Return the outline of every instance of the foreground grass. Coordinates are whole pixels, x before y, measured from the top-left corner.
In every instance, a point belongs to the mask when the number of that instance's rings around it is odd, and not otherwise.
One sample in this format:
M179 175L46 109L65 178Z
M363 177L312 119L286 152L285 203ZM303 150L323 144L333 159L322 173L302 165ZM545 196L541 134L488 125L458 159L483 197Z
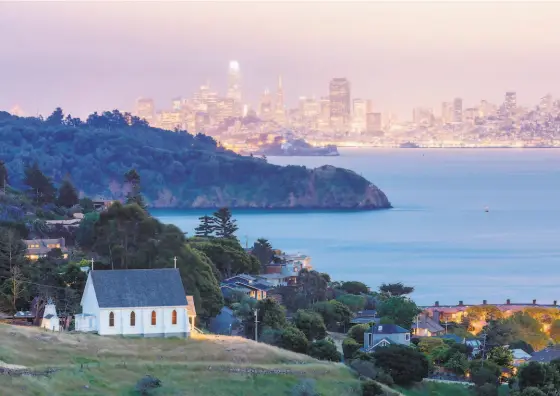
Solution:
M152 394L157 395L206 395L211 396L230 395L235 396L290 395L294 386L304 379L315 380L316 390L322 395L359 395L359 382L343 364L321 362L309 357L237 337L200 336L196 339L153 339L114 337L102 337L94 335L46 333L38 329L0 325L0 363L23 366L38 371L56 367L60 371L45 377L0 375L1 395L64 395L133 395L136 382L146 374L153 375L162 381L163 386ZM229 372L233 369L281 370L289 373L273 374Z
M398 387L399 392L406 396L473 396L474 394L473 389L463 385L432 382L426 381L409 388L404 388Z

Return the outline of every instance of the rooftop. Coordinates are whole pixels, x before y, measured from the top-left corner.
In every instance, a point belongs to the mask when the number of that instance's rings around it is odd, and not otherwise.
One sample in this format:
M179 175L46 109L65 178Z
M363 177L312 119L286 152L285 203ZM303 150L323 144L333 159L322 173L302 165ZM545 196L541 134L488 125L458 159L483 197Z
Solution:
M406 333L410 333L410 331L405 329L400 326L393 324L381 324L383 325L378 325L372 326L372 333L375 334L389 334Z

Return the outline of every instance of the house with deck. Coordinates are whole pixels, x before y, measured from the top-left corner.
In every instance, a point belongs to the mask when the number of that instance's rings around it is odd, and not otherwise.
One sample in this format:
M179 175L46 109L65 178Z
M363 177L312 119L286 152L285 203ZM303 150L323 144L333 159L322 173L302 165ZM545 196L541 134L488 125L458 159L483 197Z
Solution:
M413 323L412 327L413 331L413 335L419 337L425 337L440 336L445 333L445 329L440 325L439 320L439 312L434 312L434 317L431 317L424 313L417 316L417 320Z
M66 247L64 238L59 238L57 239L41 239L23 240L27 247L26 256L27 258L33 261L37 260L41 258L46 257L49 252L54 249L61 249L64 258L68 258L68 250Z
M189 317L193 312L188 307L189 302L186 295L178 269L167 269L103 270L93 270L89 271L84 292L81 301L82 313L75 316L75 327L77 331L98 333L100 335L125 335L151 337L166 337L170 336L189 337L191 332L191 323Z
M255 276L244 274L240 274L224 280L223 280L220 286L223 295L227 298L232 296L236 293L241 293L258 300L267 299L267 292L274 288L273 285Z

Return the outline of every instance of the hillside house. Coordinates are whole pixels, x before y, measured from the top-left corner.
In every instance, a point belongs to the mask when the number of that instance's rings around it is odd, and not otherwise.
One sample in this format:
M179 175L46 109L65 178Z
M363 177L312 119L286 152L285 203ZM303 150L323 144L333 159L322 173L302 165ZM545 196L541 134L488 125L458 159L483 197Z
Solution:
M82 314L76 315L75 320L76 331L95 332L101 335L134 335L148 337L158 337L175 336L186 337L190 336L191 330L187 298L178 269L141 269L139 270L109 270L103 271L90 270L81 302Z
M376 310L365 310L361 311L358 311L355 315L351 320L350 323L353 324L361 324L378 323L381 319L377 317L377 313Z
M68 258L68 250L66 247L64 238L60 238L58 239L43 239L23 240L27 248L26 257L33 261L40 259L38 258L46 257L49 252L54 249L61 249L64 258Z
M513 355L513 365L514 367L518 367L526 363L531 359L531 355L521 349L514 349L511 351Z
M257 277L245 274L240 274L222 281L220 287L223 295L227 298L236 293L242 293L258 300L266 299L268 291L275 287L269 283L259 279Z
M422 314L418 315L416 322L414 322L412 326L413 330L413 335L420 337L426 337L439 336L445 334L445 329L440 325L439 320L439 312L436 311L433 318L428 316L427 314Z
M384 347L393 344L398 344L408 346L410 346L411 336L409 331L397 325L391 324L385 324L381 325L376 325L372 326L369 332L364 333L364 344L363 351L370 352L379 347Z

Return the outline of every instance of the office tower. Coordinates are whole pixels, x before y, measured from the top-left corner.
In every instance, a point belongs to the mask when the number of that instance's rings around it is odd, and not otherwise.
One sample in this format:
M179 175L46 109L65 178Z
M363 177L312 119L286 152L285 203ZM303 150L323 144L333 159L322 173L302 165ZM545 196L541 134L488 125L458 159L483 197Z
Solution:
M473 124L477 116L477 109L475 108L466 108L464 112L464 121L468 123Z
M482 99L478 108L478 116L481 117L485 117L489 115L489 106L487 101Z
M177 97L172 99L172 108L174 111L178 111L181 110L182 105L183 101L181 97Z
M349 122L351 110L350 95L350 82L345 78L335 78L331 80L329 88L330 106L330 116L331 124L336 128L343 127Z
M136 108L135 112L138 117L147 121L151 125L155 122L154 116L155 112L154 103L153 99L147 98L139 98L136 103Z
M414 109L413 114L413 122L418 125L427 126L431 126L433 123L433 110L430 108L428 108L419 107Z
M259 109L259 115L261 119L265 120L269 120L272 118L273 114L272 98L270 92L267 87L261 97Z
M284 94L282 82L282 77L278 75L278 82L276 96L276 101L275 105L277 113L278 112L284 112Z
M453 107L453 103L449 102L443 102L442 104L441 115L442 123L445 124L453 122L454 118Z
M157 113L157 125L159 128L173 131L177 129L183 129L183 124L182 113L179 111L162 111Z
M354 99L352 103L353 104L352 127L352 131L358 133L365 131L366 127L367 101L360 99Z
M383 131L382 122L382 117L381 113L367 113L366 116L366 133L371 134L378 134Z
M462 100L461 98L455 98L453 102L453 121L456 122L462 122L463 118L462 109L463 105Z
M237 102L241 102L241 79L239 63L236 61L230 61L229 65L228 74L228 88L227 97L233 99Z
M516 92L506 92L505 97L504 105L504 109L507 115L511 115L515 114L517 106L516 101Z
M320 113L320 103L314 98L304 98L302 104L302 116L307 119L310 119L318 117Z

